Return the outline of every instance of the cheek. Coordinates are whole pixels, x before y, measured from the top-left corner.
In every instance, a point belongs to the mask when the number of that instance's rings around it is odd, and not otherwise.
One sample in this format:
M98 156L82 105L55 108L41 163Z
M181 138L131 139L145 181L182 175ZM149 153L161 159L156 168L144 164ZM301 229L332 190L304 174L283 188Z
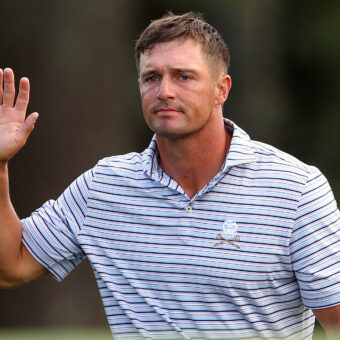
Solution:
M187 96L183 94L183 98L188 102L191 102L192 106L199 108L202 108L208 106L212 106L215 101L214 89L207 87L200 87L191 92L195 95L192 95L188 94Z
M155 90L150 87L148 87L140 90L141 96L142 106L144 107L149 105L153 103L155 98Z

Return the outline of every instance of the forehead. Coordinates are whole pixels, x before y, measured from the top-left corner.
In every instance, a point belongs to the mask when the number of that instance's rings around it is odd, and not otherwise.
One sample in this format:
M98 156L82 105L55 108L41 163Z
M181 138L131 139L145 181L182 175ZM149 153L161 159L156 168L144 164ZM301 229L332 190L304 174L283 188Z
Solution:
M168 42L164 42L155 44L152 49L147 50L141 54L140 61L140 72L142 72L150 69L169 68L189 68L197 69L204 68L208 66L203 55L201 44L191 39L183 40L182 39Z

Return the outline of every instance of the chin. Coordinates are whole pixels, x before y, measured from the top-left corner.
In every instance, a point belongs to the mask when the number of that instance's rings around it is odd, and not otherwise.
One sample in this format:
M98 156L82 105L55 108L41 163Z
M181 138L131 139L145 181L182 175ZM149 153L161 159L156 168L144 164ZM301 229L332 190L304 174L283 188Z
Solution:
M149 127L155 134L164 138L173 139L177 139L186 137L195 133L195 132L200 129L196 128L198 127L190 126L186 120L181 120L169 119L167 120L164 119L160 120L153 120L147 122Z
M193 134L194 133L187 130L181 129L155 129L153 130L157 136L168 139L176 140L180 139L185 138Z

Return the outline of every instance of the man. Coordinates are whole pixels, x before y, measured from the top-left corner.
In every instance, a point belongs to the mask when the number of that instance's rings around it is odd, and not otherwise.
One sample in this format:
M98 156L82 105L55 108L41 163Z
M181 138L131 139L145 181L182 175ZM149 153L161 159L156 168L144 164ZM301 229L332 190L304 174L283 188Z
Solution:
M114 339L311 339L315 315L334 339L340 324L340 215L327 181L319 171L268 145L250 140L249 136L232 122L223 119L222 108L231 87L231 79L227 72L229 64L228 49L216 30L196 14L189 13L179 16L171 14L151 23L136 43L136 55L144 118L155 135L149 147L143 152L105 158L71 184L57 201L49 201L22 222L18 219L10 202L8 191L7 162L25 143L38 116L36 112L25 118L29 89L29 80L23 77L15 107L13 72L5 69L0 124L0 273L2 287L11 287L30 281L48 273L61 281L86 255L92 264Z

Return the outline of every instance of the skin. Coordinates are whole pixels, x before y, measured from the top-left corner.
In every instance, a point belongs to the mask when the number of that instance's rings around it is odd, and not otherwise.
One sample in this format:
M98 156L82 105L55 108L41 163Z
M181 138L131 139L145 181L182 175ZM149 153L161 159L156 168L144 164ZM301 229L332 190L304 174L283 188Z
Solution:
M157 44L150 50L141 55L139 83L144 116L147 123L156 134L160 155L159 162L164 171L181 185L188 197L192 197L212 179L221 168L232 137L225 132L222 116L222 107L228 96L231 86L231 80L228 75L216 73L203 56L200 46L191 39ZM29 82L27 78L21 78L18 96L15 103L14 75L12 69L5 69L4 74L0 69L0 272L0 287L14 287L47 274L47 270L31 256L21 241L22 230L20 222L12 206L9 195L8 172L8 161L23 147L34 127L39 114L33 113L25 118L29 97ZM340 321L340 305L328 308L312 310L327 332L330 340L339 339Z

